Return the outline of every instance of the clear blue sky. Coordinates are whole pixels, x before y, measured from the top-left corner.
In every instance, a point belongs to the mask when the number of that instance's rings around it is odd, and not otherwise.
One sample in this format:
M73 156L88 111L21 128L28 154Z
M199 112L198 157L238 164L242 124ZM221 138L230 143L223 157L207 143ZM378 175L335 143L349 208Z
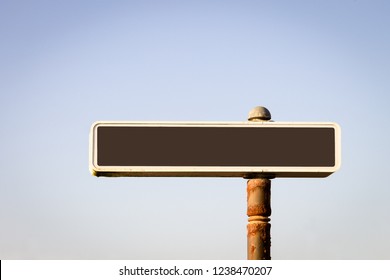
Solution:
M327 179L275 179L272 183L272 259L390 259L390 184L387 176L390 156L389 108L390 38L390 3L386 1L142 1L21 1L2 0L0 4L0 171L0 259L246 259L246 180L239 178L95 178L88 171L88 135L91 124L96 120L169 121L243 121L254 106L263 105L270 110L275 121L331 121L339 123L342 129L342 168Z

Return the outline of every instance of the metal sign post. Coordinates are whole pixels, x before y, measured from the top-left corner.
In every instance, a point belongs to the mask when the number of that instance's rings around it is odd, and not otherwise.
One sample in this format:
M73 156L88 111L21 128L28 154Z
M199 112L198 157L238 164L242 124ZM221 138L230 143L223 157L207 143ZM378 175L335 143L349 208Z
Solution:
M247 234L247 260L270 260L271 258L270 250L271 244L271 232L270 234L271 226L269 217L271 214L271 180L264 175L257 178L252 178L247 181L247 213L248 217ZM258 106L251 110L249 114L248 121L271 121L271 113L264 107Z
M271 214L271 180L268 178L256 178L247 180L247 213L248 217L247 234L247 260L270 260L271 258L270 250L271 244L271 232L270 234L271 226L269 217Z
M270 249L271 239L270 235L271 195L271 178L282 177L326 177L339 169L341 163L340 128L336 123L306 123L272 122L270 113L265 107L256 107L249 113L248 122L114 122L110 121L96 122L92 125L90 132L89 167L92 174L96 176L123 177L234 177L247 178L247 207L248 223L247 227L248 245L248 259L271 259Z

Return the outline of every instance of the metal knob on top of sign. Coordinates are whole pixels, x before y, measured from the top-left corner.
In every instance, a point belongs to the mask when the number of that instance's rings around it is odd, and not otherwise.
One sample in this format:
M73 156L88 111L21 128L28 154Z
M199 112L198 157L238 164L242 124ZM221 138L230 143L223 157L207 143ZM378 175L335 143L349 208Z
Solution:
M270 111L266 108L261 106L257 106L250 111L248 117L248 121L267 121L271 120L271 115Z

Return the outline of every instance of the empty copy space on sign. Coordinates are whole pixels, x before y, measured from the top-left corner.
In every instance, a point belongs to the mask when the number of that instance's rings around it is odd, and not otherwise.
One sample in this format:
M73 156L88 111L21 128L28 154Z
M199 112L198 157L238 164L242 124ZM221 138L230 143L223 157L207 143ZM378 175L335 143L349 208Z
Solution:
M333 127L203 127L177 127L133 126L99 126L97 130L97 162L99 166L192 166L196 167L209 166L220 166L224 167L237 166L268 166L303 167L307 166L326 167L331 167L335 165L335 132Z

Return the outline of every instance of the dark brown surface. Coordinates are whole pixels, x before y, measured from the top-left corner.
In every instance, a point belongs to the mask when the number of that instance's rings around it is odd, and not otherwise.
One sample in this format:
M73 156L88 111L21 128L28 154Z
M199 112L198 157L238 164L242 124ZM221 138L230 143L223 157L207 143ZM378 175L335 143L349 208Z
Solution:
M97 147L98 153L97 158L99 166L258 166L311 167L333 167L335 163L335 137L333 128L258 127L148 127L100 126L97 131Z

